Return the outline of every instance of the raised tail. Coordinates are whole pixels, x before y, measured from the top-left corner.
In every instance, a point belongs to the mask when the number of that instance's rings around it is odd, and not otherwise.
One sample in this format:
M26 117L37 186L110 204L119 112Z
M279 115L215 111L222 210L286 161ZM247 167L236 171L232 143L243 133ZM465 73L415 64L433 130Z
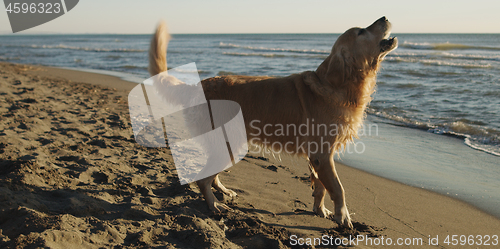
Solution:
M166 23L162 20L158 25L155 33L151 41L149 53L149 65L148 69L151 76L153 76L165 71L167 71L167 63L166 58L167 46L170 39L170 35L168 33Z
M165 22L161 21L158 25L151 41L149 53L149 65L148 69L153 79L153 86L158 96L168 103L176 105L189 106L193 103L202 103L206 102L201 86L189 85L172 75L167 74L167 67L166 56L167 46L170 39Z

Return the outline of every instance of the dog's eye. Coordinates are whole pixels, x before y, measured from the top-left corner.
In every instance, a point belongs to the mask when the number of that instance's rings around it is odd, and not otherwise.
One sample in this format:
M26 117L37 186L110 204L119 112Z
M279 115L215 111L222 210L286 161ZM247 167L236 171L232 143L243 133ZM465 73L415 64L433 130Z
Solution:
M360 29L358 32L358 36L363 34L367 31L364 29Z

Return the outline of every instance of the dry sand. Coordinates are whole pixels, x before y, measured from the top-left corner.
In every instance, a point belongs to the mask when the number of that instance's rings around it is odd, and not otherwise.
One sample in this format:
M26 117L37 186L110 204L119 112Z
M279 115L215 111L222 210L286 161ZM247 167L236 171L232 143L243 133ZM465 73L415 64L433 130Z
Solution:
M387 243L390 238L395 245L399 238L421 238L424 246L428 247L429 237L438 238L438 248L451 247L443 243L447 235L499 235L500 220L458 200L391 181L339 164L337 168L346 191L347 202L356 228L351 231L341 228L330 220L317 217L312 212L312 198L305 161L286 157L278 161L255 155L249 155L236 166L221 174L221 180L240 195L234 200L224 199L234 211L220 214L210 212L195 185L179 185L170 151L166 148L144 148L135 143L128 114L127 93L135 84L109 76L62 69L0 63L0 247L15 248L36 247L65 248L153 248L285 248L296 242L289 238L312 238L330 235L336 238L361 234ZM367 242L358 242L358 247L365 247Z

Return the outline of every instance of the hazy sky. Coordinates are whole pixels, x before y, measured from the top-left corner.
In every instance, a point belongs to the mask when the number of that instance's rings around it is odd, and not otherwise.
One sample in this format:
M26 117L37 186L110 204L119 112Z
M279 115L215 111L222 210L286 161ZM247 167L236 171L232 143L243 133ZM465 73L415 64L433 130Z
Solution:
M393 33L500 33L500 0L476 0L472 1L456 0L444 0L392 1L386 0L334 1L311 0L307 1L287 0L254 0L250 1L230 0L148 0L144 1L134 0L81 0L73 10L55 20L20 33L135 33L143 34L151 33L159 19L166 19L171 33L340 33L353 26L367 26L380 17L385 15L393 24ZM0 13L0 33L5 34L12 33L7 15L2 5Z

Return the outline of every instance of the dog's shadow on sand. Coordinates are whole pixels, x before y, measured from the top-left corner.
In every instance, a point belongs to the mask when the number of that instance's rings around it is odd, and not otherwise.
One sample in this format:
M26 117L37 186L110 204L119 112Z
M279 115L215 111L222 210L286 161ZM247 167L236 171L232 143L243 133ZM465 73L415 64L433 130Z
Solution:
M310 226L300 226L286 225L274 223L269 223L263 222L266 224L272 226L288 228L300 229L304 229L318 231L334 236L334 235L338 237L341 236L345 237L361 235L366 235L370 237L377 237L381 236L380 232L386 229L384 228L379 228L360 222L353 222L353 229L346 228L338 225L334 223L332 216L329 220L332 220L332 229L326 229L318 227ZM299 215L310 216L317 216L314 212L301 209L297 209L293 212L273 213L269 211L260 209L249 208L245 208L239 207L238 210L248 213L256 213L275 216L295 216Z

